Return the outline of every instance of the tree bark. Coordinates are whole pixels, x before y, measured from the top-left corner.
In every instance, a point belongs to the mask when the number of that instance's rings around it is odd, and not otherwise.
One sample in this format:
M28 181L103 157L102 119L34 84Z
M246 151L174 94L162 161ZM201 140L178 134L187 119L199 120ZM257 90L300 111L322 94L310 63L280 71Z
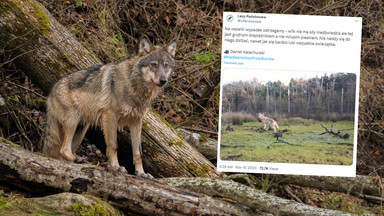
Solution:
M181 177L181 178L160 179L159 181L170 186L184 188L198 193L202 193L216 197L221 197L228 198L244 205L252 209L257 209L271 213L275 215L306 215L310 216L315 215L352 215L354 214L343 213L339 211L317 208L300 203L277 197L243 185L236 182L217 179L205 178L185 178Z
M217 148L218 150L217 144L217 140L212 139L200 134L191 132L187 130L183 129L177 129L181 136L186 140L195 148L206 157L209 161L217 160Z
M55 82L61 77L70 72L102 64L95 55L88 50L71 35L61 24L57 22L43 6L33 0L25 0L19 1L5 0L0 2L0 47L4 49L0 54L4 59L4 64L8 62L14 62L17 67L27 74L30 79L47 94ZM164 120L151 110L145 117L143 124L143 135L142 141L144 170L156 177L189 176L206 176L215 177L219 175L215 168L215 166L179 136L175 130ZM130 145L130 139L127 130L119 134L119 147ZM123 164L127 164L126 160L132 156L127 153L123 152L124 148L119 148L119 161Z
M15 1L11 0L4 0L0 2L0 46L2 49L0 53L4 59L2 65L9 62L14 62L17 66L32 79L33 83L40 87L46 94L57 80L69 72L78 70L101 64L97 57L89 51L79 42L75 39L71 33L64 28L61 24L57 22L47 10L37 2L30 0Z
M284 184L291 184L300 186L305 187L315 188L323 190L346 193L347 194L351 194L358 197L360 196L369 195L383 198L384 194L380 186L384 180L378 177L374 177L364 176L359 175L354 178L327 177L323 176L300 176L292 175L288 176L284 175L274 175L273 177L275 182L278 182L279 185Z
M20 147L14 147L0 140L0 183L7 184L23 188L27 187L32 190L38 190L42 193L56 193L60 191L80 193L85 193L106 199L110 201L116 206L123 210L141 214L154 215L255 215L255 212L246 207L210 197L206 195L188 191L188 190L175 188L161 184L151 180L141 179L131 175L122 173L103 167L86 164L77 164L55 159L45 157L31 152Z

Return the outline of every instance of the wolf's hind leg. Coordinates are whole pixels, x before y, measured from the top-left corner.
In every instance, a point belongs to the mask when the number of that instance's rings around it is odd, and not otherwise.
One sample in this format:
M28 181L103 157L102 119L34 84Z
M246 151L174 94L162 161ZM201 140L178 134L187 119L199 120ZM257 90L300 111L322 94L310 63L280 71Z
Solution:
M84 124L86 125L79 124L73 137L72 142L72 152L76 152L76 151L80 145L89 127L89 124Z
M89 124L84 125L80 124L77 127L77 128L72 139L72 153L75 153L78 148L80 145L86 133L89 126ZM76 156L75 162L78 163L84 163L87 159L87 157L82 157Z
M139 177L150 179L154 178L151 174L147 173L145 173L143 168L141 154L141 136L142 124L142 120L139 121L131 124L130 126L131 142L132 146L133 160L135 167L135 174Z

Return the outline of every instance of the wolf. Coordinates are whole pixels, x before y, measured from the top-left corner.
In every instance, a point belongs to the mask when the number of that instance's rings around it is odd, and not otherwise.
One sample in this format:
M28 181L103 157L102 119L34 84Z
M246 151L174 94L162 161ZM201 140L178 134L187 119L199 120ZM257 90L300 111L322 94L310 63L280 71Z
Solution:
M60 79L53 87L47 99L47 115L43 148L43 153L54 158L77 162L82 162L82 158L75 156L74 153L79 146L89 126L102 127L106 144L106 154L110 165L118 171L127 173L125 167L119 165L117 154L117 130L129 125L132 145L133 159L135 167L135 174L140 177L152 179L152 175L144 172L141 155L141 138L142 120L149 108L152 100L157 97L168 80L175 67L176 42L174 41L167 45L155 46L150 43L147 37L140 40L138 54L131 58L118 62L93 67L75 72Z
M264 124L264 128L265 130L267 125L272 129L273 129L276 134L276 130L280 129L279 128L278 125L276 121L270 118L264 116L263 114L259 113L257 115L258 119L260 119Z

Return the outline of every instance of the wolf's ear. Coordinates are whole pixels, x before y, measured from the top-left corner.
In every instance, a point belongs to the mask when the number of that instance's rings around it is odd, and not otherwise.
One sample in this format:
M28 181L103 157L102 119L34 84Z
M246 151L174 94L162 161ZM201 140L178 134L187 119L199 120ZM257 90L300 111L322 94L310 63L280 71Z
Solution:
M148 38L145 37L141 39L139 43L139 54L148 53L150 52L152 44L151 46L151 44L148 39Z
M170 43L167 47L167 52L173 57L175 56L176 52L176 45L177 47L176 41L174 41Z

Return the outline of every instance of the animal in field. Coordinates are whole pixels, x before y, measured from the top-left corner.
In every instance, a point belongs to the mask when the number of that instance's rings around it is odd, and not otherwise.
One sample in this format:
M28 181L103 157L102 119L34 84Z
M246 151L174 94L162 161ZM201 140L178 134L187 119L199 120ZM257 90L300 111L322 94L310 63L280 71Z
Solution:
M279 137L283 137L284 133L288 132L288 130L286 129L282 130L280 130L276 133L274 133L274 137L278 140L279 140Z
M234 130L228 123L227 129L226 127L226 131L234 131Z
M103 131L106 144L106 154L108 158L108 162L115 170L126 173L126 168L119 165L117 154L118 145L117 140L117 130L129 125L132 145L133 158L136 176L153 179L153 176L144 172L141 155L141 137L142 121L152 102L158 95L168 80L175 67L176 42L172 42L168 45L155 46L151 44L147 38L142 38L139 43L139 50L137 54L130 58L122 61L93 67L75 72L60 79L53 87L47 99L47 115L43 148L43 153L54 158L77 162L82 162L83 158L74 155L80 144L89 126L100 127Z
M257 115L258 119L264 123L264 127L263 127L265 130L268 125L269 127L269 128L274 130L274 133L276 133L276 132L279 128L277 122L271 118L265 116L261 113L258 113Z

